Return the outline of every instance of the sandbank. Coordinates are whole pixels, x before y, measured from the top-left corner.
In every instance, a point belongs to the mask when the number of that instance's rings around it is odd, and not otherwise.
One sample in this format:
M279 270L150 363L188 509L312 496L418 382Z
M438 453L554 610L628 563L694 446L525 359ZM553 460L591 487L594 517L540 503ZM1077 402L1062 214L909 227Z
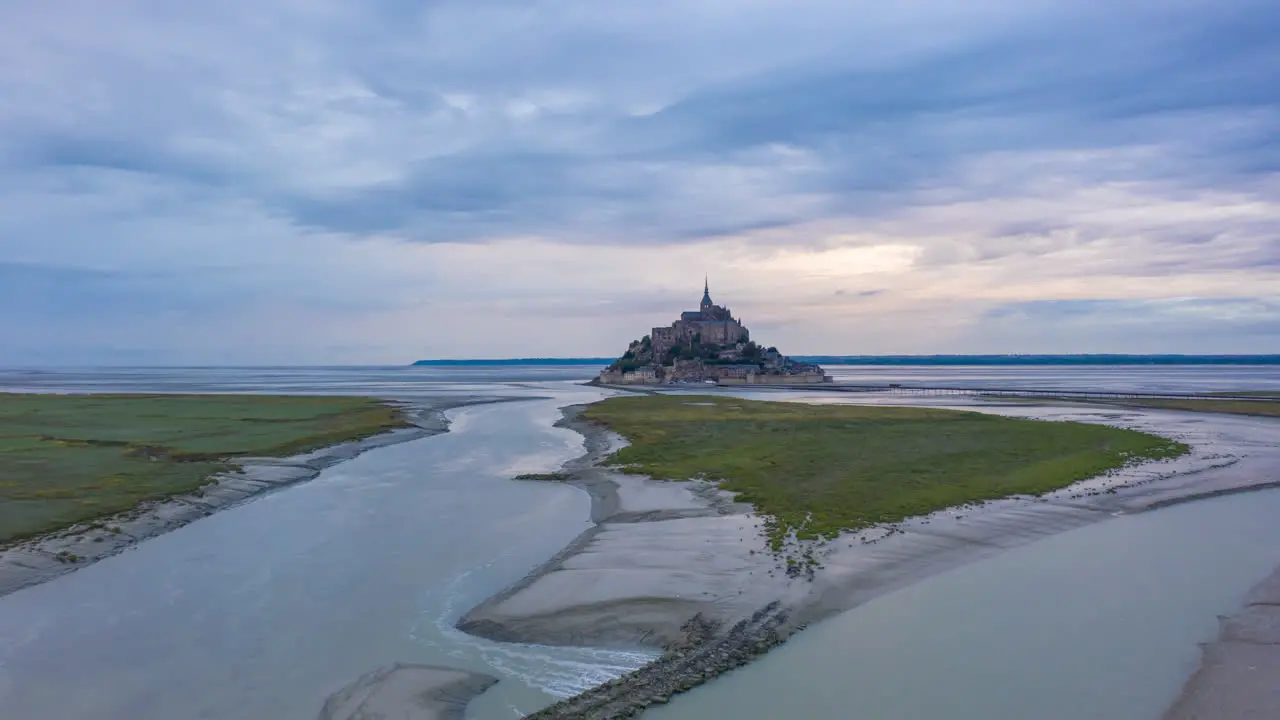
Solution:
M976 405L966 409L1112 424L1158 434L1190 444L1192 452L1179 458L1133 466L1038 497L1016 497L933 513L843 536L816 549L822 566L810 577L792 575L767 548L762 519L708 482L657 482L615 472L597 463L625 440L610 431L577 419L582 406L567 408L561 424L584 434L588 454L565 467L565 481L591 492L595 526L526 578L468 612L458 623L459 629L495 640L545 644L664 648L666 656L640 671L533 715L548 718L626 717L763 653L799 628L929 576L1053 534L1112 517L1200 498L1272 487L1280 449L1274 446L1276 420L1242 417L1204 417L1185 412L1016 405L1005 407Z
M1280 567L1274 573L1258 585L1246 596L1243 607L1237 614L1220 619L1219 638L1204 646L1201 665L1185 685L1180 695L1166 714L1164 720L1248 720L1280 717Z
M468 702L497 682L496 677L444 667L401 663L366 673L346 687L330 696L319 713L318 720L463 720Z

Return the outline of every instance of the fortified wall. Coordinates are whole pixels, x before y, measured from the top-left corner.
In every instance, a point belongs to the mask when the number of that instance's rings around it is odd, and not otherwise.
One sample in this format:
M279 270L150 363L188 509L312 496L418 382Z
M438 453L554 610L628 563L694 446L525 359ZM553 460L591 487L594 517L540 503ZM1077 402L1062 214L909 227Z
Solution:
M716 380L718 385L804 385L831 382L832 378L823 372L809 372L789 375L750 375L743 377L723 377Z

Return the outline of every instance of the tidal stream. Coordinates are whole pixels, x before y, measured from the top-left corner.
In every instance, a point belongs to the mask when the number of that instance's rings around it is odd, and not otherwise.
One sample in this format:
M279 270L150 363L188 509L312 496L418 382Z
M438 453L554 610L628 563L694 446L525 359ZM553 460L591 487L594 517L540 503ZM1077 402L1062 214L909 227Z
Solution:
M1280 563L1280 491L1270 490L1200 501L1110 520L1063 533L930 578L813 626L754 663L673 700L669 707L645 713L645 720L688 720L717 717L829 720L1081 720L1159 720L1199 661L1199 645L1216 637L1217 615L1235 612L1245 592Z
M313 719L327 695L367 671L399 661L448 665L498 676L503 681L472 703L467 716L481 720L511 718L641 665L652 652L521 646L483 641L454 630L455 618L558 552L588 526L589 497L571 486L510 480L517 473L550 471L583 451L580 435L551 426L563 405L594 401L606 393L569 382L587 376L584 368L407 369L0 371L0 388L17 391L122 391L355 393L403 399L490 395L524 400L450 410L453 427L447 434L372 451L324 471L317 480L245 502L61 578L0 598L0 707L5 720L183 720ZM970 719L1158 718L1199 659L1197 643L1213 639L1218 614L1232 612L1247 589L1280 562L1280 490L1203 501L1114 519L1064 533L937 575L815 625L766 657L647 714L645 718ZM1273 370L1264 377L1234 368L1115 370L1104 382L1126 387L1265 388L1280 385ZM918 379L948 382L946 369L898 369ZM988 369L985 382L1000 383L1003 369ZM1059 368L1061 386L1077 369Z
M449 665L491 674L504 679L484 699L486 717L511 718L643 664L652 653L506 645L477 639L452 628L456 617L548 559L588 526L589 498L579 490L555 484L511 481L516 473L549 471L582 452L580 435L552 426L562 405L599 399L601 392L563 383L546 383L538 389L489 385L491 394L554 397L449 410L453 423L450 433L372 451L326 470L314 481L260 497L141 544L124 553L52 581L0 598L0 707L5 720L85 719L136 720L314 718L327 695L369 670L398 661ZM416 392L452 391L454 387L427 387Z

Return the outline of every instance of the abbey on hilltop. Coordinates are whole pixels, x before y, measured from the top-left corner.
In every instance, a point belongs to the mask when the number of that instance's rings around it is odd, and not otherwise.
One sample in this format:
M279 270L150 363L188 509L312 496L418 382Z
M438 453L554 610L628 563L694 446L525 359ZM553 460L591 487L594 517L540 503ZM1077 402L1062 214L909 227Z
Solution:
M775 347L763 348L750 339L749 331L727 308L712 303L708 284L704 279L704 291L698 311L684 311L670 326L654 327L649 335L631 343L626 352L600 373L599 382L612 384L694 382L713 381L722 384L781 384L820 383L830 380L819 366L794 361L780 354Z

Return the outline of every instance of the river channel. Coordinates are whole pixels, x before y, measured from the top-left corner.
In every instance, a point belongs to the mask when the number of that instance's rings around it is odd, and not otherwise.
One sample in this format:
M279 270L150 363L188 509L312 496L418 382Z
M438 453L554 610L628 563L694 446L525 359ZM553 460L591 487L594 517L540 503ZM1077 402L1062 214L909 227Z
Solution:
M453 409L450 433L372 451L327 470L315 481L253 499L76 572L0 598L0 707L6 720L313 719L326 696L366 671L398 661L449 665L494 675L503 681L472 703L467 716L481 720L514 717L638 666L652 655L641 651L534 647L486 642L453 630L455 618L560 550L588 525L588 497L572 487L510 480L517 473L551 471L583 450L578 434L551 426L561 406L600 399L605 393L573 384L584 369L314 369L37 372L0 372L0 388L12 390L359 393L406 399L484 395L523 400ZM815 625L755 663L674 700L645 718L1113 718L1126 720L1157 719L1199 660L1197 643L1213 639L1217 614L1233 612L1247 589L1280 562L1280 491L1263 491L1119 517L1041 540L921 581ZM1247 376L1234 368L1191 369L1197 389L1266 389L1276 378ZM1187 380L1155 369L1124 386L1162 387Z
M329 373L316 382L304 373L289 388L314 392L366 392L403 397L475 394L549 398L451 409L452 429L446 434L371 451L328 469L311 482L253 499L53 581L0 598L0 715L7 720L179 720L186 718L245 720L315 718L326 696L371 669L397 662L443 664L483 672L502 679L475 709L490 718L512 718L636 667L651 653L500 645L455 631L455 618L559 551L588 525L589 497L575 488L548 483L513 482L513 474L550 471L583 452L579 434L552 426L562 405L599 399L602 392L543 378L537 388L518 382L420 382ZM168 374L149 383L117 375L114 382L75 387L93 389L271 391L283 380L222 372Z
M645 720L689 720L712 717L900 720L1080 720L1158 720L1199 663L1199 645L1216 637L1217 615L1235 612L1246 590L1280 564L1280 491L1272 490L1206 500L1119 518L1053 536L917 583L813 626L754 663L673 700L666 709L645 713Z

